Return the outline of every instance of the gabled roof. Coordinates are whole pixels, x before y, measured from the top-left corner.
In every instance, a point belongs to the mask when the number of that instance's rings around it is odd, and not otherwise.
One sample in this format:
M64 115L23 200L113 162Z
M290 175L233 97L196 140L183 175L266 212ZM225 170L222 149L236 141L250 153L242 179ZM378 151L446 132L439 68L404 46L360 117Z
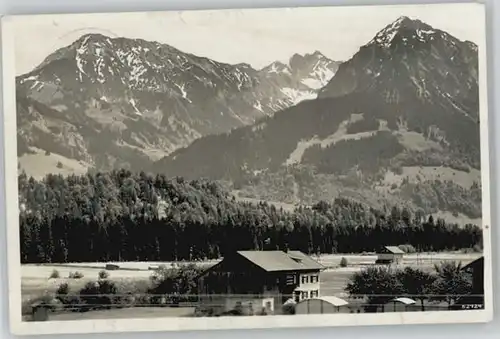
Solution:
M388 251L394 254L403 254L406 253L399 248L400 247L395 246L385 246L384 248Z
M290 251L286 253L282 251L238 251L237 253L261 268L268 272L279 271L293 271L316 270L320 270L324 268L323 266L305 254L299 251Z

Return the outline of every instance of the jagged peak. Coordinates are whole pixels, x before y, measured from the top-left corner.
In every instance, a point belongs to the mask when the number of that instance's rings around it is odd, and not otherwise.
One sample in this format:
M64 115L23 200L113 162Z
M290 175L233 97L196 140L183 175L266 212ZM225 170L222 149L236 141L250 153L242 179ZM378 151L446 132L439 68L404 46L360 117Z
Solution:
M253 67L249 64L244 62L240 63L239 63L234 66L238 67L251 69Z
M305 58L326 58L326 56L319 51L317 50L312 53L307 53L302 56Z
M412 34L404 34L409 35L423 39L427 37L432 35L437 32L434 28L418 19L412 19L406 16L401 16L378 32L372 40L367 45L371 45L375 44L384 47L390 47L393 40L399 34L403 34L403 31L408 31Z
M264 71L268 73L279 73L284 72L289 73L292 71L291 70L290 66L280 61L275 61L270 64L262 69L262 71Z
M312 53L307 53L303 55L296 53L289 59L289 64L291 68L293 68L298 64L302 63L303 62L310 63L314 63L320 60L333 61L327 57L319 51L317 50Z
M95 43L111 43L114 38L105 35L100 33L86 33L79 37L72 45L72 46L77 48L86 46L87 45Z

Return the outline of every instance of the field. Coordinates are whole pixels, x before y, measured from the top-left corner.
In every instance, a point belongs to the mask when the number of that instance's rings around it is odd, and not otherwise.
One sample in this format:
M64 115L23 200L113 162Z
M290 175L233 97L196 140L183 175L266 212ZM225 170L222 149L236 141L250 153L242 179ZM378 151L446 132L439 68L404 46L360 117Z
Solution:
M21 269L22 277L22 296L24 302L40 296L46 293L55 292L58 286L63 282L68 282L71 291L77 291L89 281L95 281L100 271L105 268L105 263L76 263L72 264L22 265ZM344 289L349 279L353 273L366 267L373 266L376 259L376 255L335 254L313 257L327 268L320 275L321 287L321 296L333 295L345 298ZM114 271L108 271L110 278L125 290L144 290L149 283L149 278L153 271L150 269L162 265L176 265L168 262L127 262L125 263L117 263L121 269ZM91 319L110 318L183 316L193 313L193 309L188 307L174 308L137 308L87 312L84 317ZM465 265L479 257L480 253L426 253L424 254L409 254L404 257L401 267L409 266L428 271L432 271L434 264L444 261L460 261ZM62 320L76 319L82 314L62 314L53 319ZM68 279L69 273L77 271L84 275L81 279ZM348 262L348 267L340 267L340 261L344 256ZM54 269L59 272L60 278L49 278ZM218 261L198 263L208 267Z
M316 259L327 268L321 274L321 295L334 295L340 297L344 297L344 289L349 279L353 273L367 267L375 265L376 255L342 255L326 255ZM462 253L423 253L421 254L411 254L405 255L400 267L404 267L408 266L426 271L433 271L434 265L444 261L460 261L465 265L480 257L480 253L472 253L468 254ZM341 258L345 257L348 263L348 267L343 268L339 267Z

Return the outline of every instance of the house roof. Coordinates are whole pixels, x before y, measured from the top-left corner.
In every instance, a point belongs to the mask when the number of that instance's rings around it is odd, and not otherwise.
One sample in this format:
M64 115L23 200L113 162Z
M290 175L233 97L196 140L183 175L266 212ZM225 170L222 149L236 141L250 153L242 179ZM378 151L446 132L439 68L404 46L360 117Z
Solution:
M390 252L394 254L403 254L406 253L399 248L400 247L395 246L385 246L384 248Z
M468 271L471 270L480 269L478 270L483 270L484 266L484 258L482 255L481 257L471 262L462 268L462 270Z
M402 303L406 305L411 305L416 303L416 301L412 299L405 297L401 297L391 300L394 302L398 302Z
M346 305L349 303L345 300L334 296L323 296L321 297L315 298L324 301L332 305L337 307Z
M282 251L238 251L237 253L261 268L268 272L277 271L292 271L315 270L320 270L324 268L322 265L305 254L299 251L290 251L286 253Z

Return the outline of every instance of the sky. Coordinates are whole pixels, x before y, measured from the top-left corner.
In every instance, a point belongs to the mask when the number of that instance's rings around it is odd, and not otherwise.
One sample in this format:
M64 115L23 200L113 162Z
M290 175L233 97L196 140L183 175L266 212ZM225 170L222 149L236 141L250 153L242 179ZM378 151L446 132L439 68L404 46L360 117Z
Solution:
M346 61L363 45L370 41L377 32L401 16L419 19L462 40L469 40L479 44L483 39L484 14L480 5L462 4L378 6L324 7L297 7L293 8L183 11L130 13L34 15L11 18L14 39L16 74L23 74L30 71L57 49L70 44L86 33L99 33L112 37L140 38L169 44L183 51L233 64L245 62L259 69L277 60L285 62L295 53L303 54L319 51L333 60Z

